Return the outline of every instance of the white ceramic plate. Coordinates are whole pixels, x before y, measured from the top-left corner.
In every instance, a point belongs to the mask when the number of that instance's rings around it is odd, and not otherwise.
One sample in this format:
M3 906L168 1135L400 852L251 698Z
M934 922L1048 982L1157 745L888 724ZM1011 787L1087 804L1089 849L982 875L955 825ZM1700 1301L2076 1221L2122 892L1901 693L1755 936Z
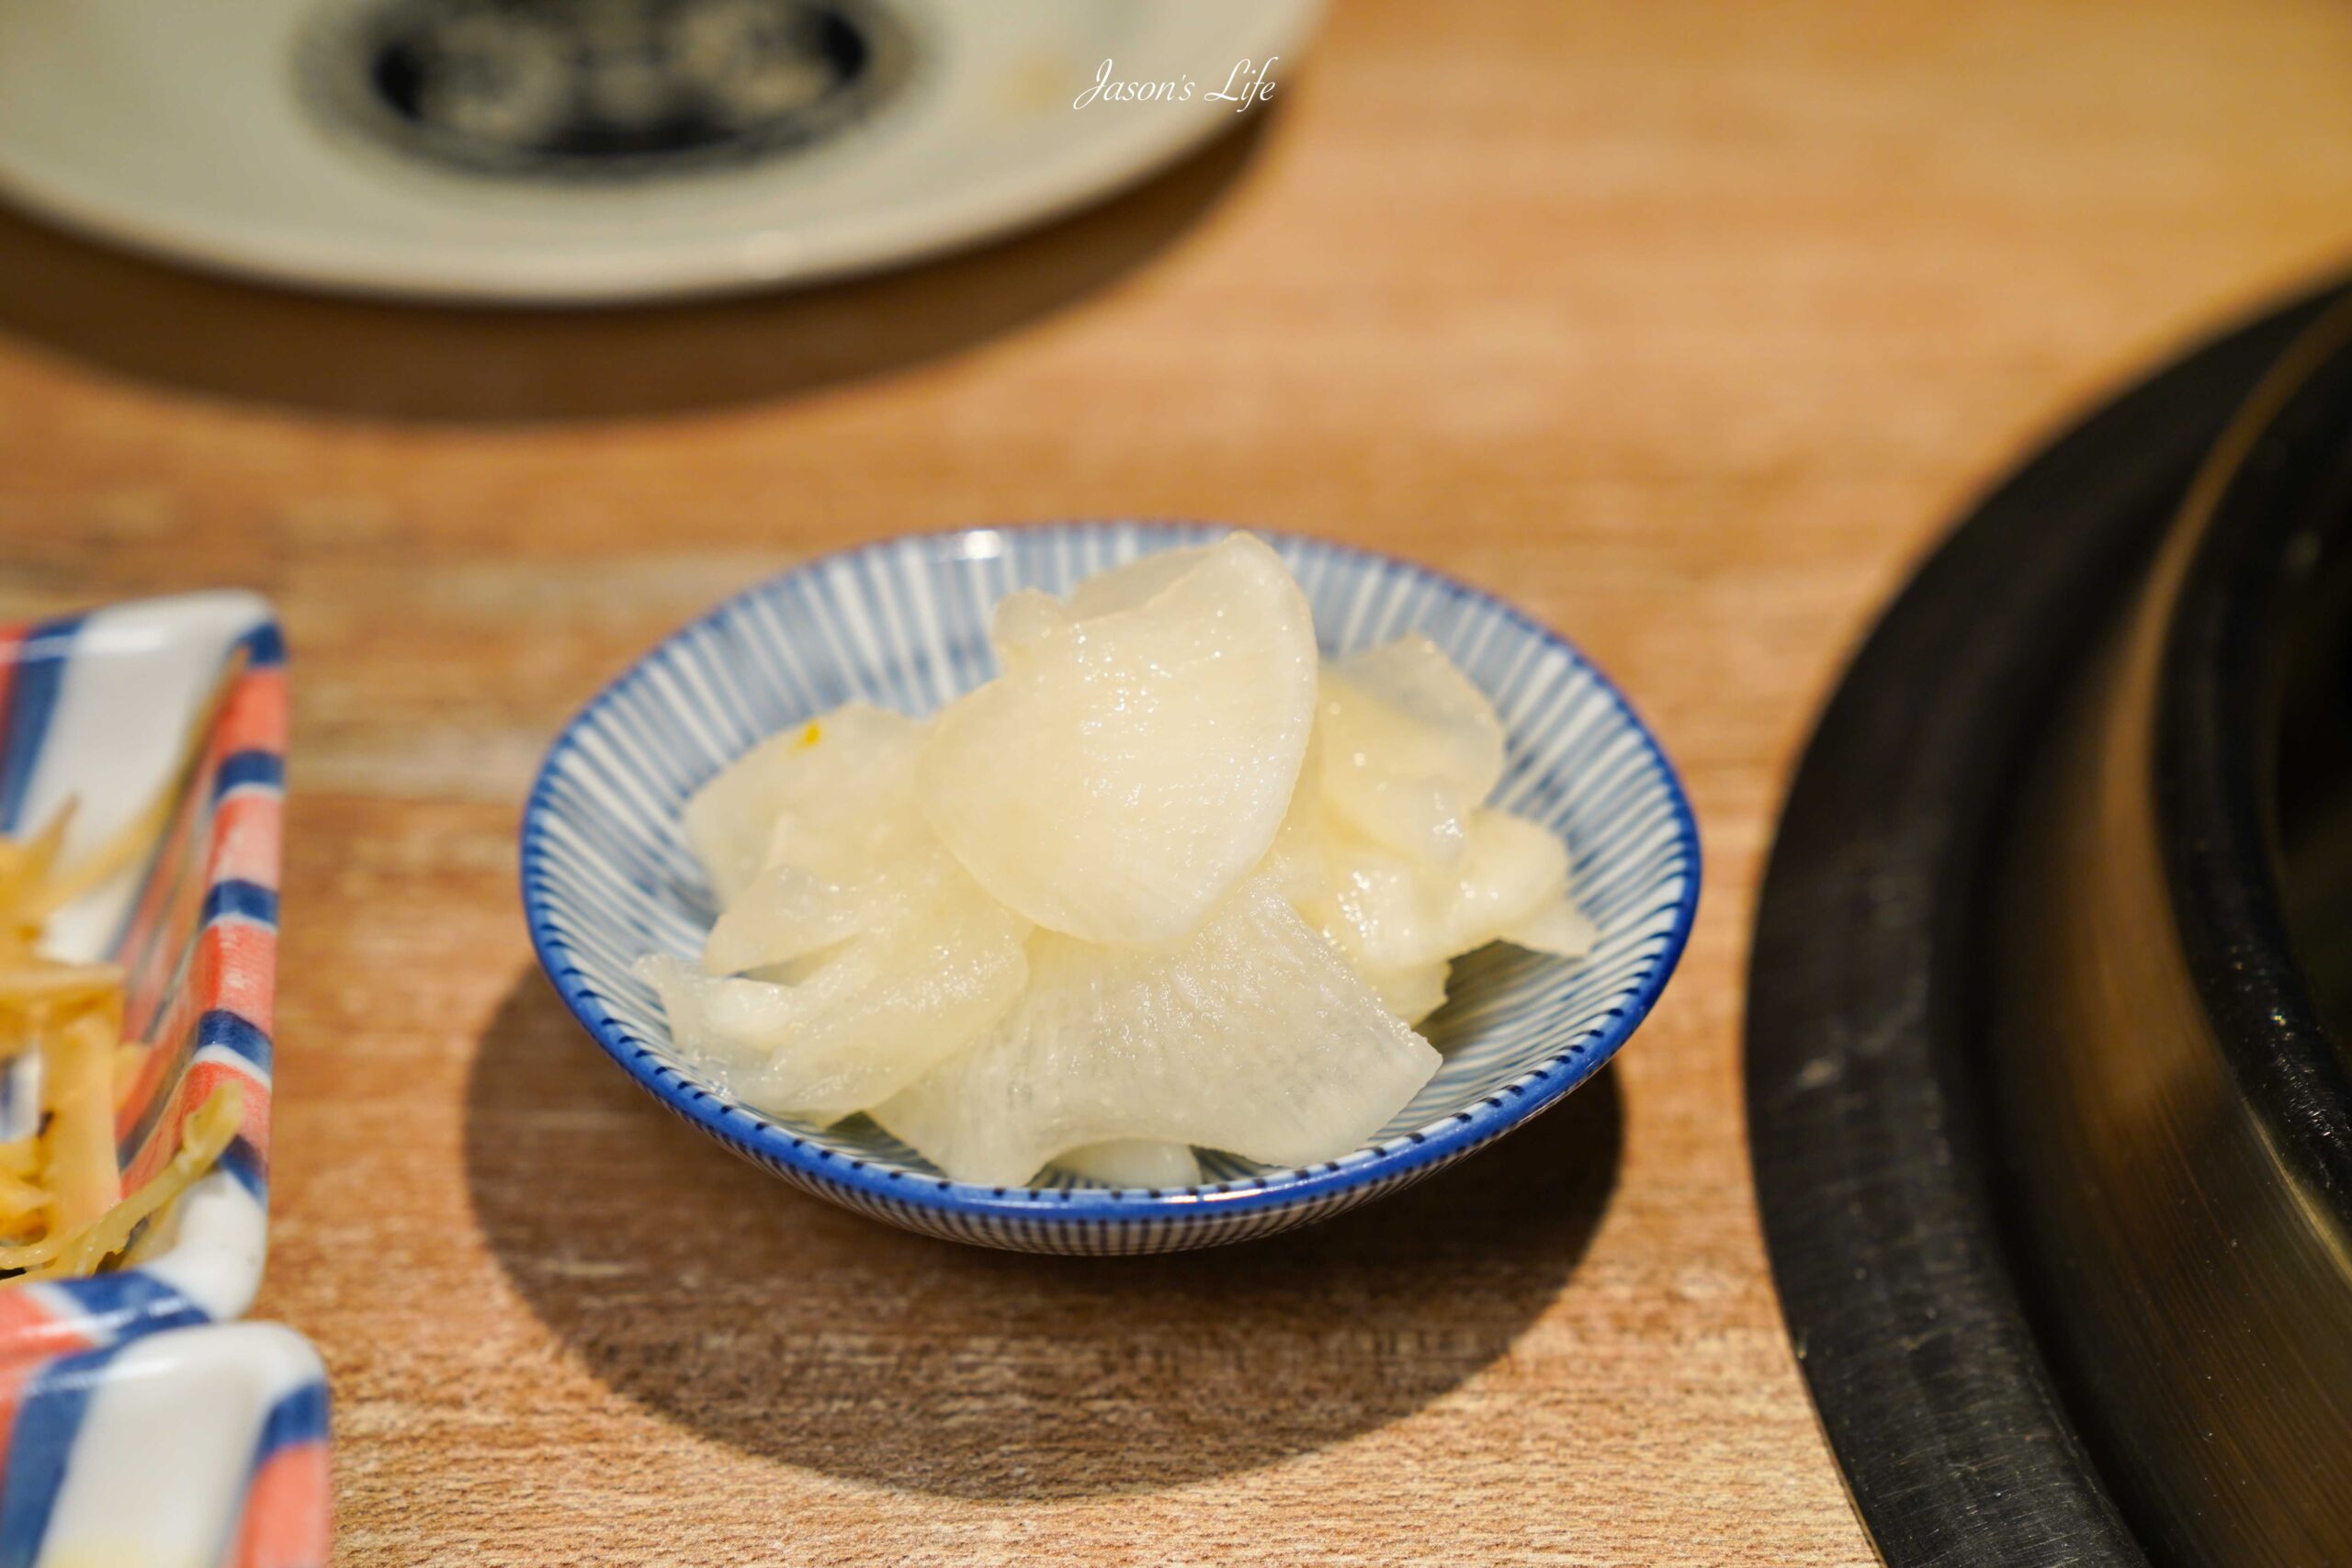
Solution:
M727 291L840 276L926 256L1042 220L1104 196L1238 123L1236 104L1213 101L1239 62L1273 58L1277 97L1314 25L1321 0L573 0L567 6L502 0L10 0L0 7L0 191L63 225L162 255L270 280L350 291L460 300L580 303ZM1073 105L1108 59L1120 80L1192 81L1191 99Z

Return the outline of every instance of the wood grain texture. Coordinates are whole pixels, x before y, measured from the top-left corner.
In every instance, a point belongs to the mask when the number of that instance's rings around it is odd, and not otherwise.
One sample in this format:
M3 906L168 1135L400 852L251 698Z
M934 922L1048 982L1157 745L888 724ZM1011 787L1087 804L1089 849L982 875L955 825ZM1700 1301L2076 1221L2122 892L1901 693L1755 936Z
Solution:
M2352 224L2352 17L2320 1L1976 6L1344 0L1272 117L1150 187L1050 231L923 271L793 298L584 317L413 311L283 296L179 276L0 218L0 615L229 581L273 594L293 643L296 694L273 1260L259 1312L311 1335L333 1371L344 1563L1855 1563L1868 1561L1780 1330L1751 1206L1737 1094L1738 972L1772 808L1816 702L1873 608L1956 507L2039 428L2173 338L2338 258ZM1125 1266L998 1258L874 1228L740 1167L642 1100L568 1022L530 964L514 892L513 827L536 754L574 705L673 623L758 574L852 539L967 522L1102 513L1204 516L1322 533L1436 561L1566 630L1636 694L1693 786L1711 861L1698 930L1679 978L1613 1070L1543 1124L1428 1189L1292 1242Z

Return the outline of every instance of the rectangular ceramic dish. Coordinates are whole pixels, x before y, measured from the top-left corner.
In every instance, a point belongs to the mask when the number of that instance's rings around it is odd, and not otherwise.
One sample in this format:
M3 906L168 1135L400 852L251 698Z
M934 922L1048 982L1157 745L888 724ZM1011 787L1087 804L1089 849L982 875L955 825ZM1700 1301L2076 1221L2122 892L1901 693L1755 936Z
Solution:
M116 1343L150 1331L239 1316L252 1302L263 1269L286 692L282 641L266 603L250 593L217 592L120 604L81 616L0 631L0 834L31 833L71 798L76 807L61 860L66 865L141 811L185 771L159 840L133 866L62 909L49 924L49 943L64 957L117 959L127 969L126 1038L157 1044L118 1111L117 1141L126 1192L139 1187L175 1149L181 1122L219 1081L234 1077L244 1092L243 1128L226 1155L132 1249L130 1267L85 1280L0 1287L0 1369ZM0 1137L28 1134L38 1115L38 1059L27 1055L0 1077ZM14 1405L0 1389L0 1419Z
M0 1434L0 1568L323 1568L330 1548L326 1386L317 1355L300 1336L278 1324L239 1323L164 1332L34 1363L17 1391L13 1420Z

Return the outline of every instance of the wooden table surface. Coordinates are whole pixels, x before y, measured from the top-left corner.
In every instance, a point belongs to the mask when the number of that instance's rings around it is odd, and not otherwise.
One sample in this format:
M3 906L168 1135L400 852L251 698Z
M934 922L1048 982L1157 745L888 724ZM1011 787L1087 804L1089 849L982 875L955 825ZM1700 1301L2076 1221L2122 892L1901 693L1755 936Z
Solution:
M414 311L299 298L184 276L0 218L0 615L227 581L266 590L286 617L297 695L283 962L273 1260L257 1312L304 1330L333 1371L343 1563L1850 1563L1869 1561L1777 1321L1746 1171L1737 1062L1745 931L1779 791L1840 657L1953 511L2038 432L2165 344L2337 259L2352 231L2352 12L2320 0L1859 5L1348 0L1255 129L1097 213L946 265L794 298L580 317ZM1324 533L1442 563L1570 633L1632 691L1681 765L1704 823L1708 889L1682 973L1614 1069L1532 1131L1408 1196L1290 1241L1155 1261L1067 1263L959 1250L857 1221L735 1162L643 1100L568 1021L531 963L516 906L513 829L529 771L555 727L621 662L714 598L812 553L872 536L974 522L1108 513L1192 515Z

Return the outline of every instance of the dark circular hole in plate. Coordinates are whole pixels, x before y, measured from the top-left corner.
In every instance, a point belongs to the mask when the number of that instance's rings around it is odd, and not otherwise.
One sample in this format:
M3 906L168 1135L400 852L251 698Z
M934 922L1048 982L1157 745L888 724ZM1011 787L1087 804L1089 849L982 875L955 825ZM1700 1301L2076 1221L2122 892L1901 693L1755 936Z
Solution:
M859 123L906 85L915 52L911 33L876 0L375 0L316 28L295 62L307 97L336 125L447 166L481 173L563 180L641 177L750 163L817 147Z
M2308 550L2290 563L2303 580L2301 600L2278 650L2284 670L2271 752L2265 759L2274 784L2278 861L2286 922L2325 1031L2340 1051L2352 1038L2352 526L2311 536Z

